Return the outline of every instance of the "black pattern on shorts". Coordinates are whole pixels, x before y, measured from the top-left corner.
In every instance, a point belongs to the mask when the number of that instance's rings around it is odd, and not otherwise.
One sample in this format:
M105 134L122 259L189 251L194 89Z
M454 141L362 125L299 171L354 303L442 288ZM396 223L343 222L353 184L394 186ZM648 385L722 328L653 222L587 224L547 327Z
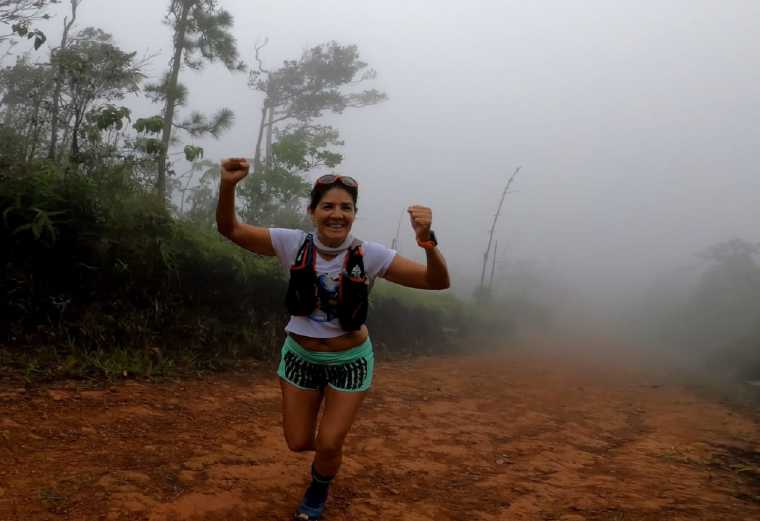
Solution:
M287 352L284 357L285 367L285 375L287 379L299 387L311 389L321 389L327 382L327 378L325 366L314 364L304 360L292 352Z
M348 363L335 366L327 366L328 381L331 385L339 389L352 390L357 390L363 386L368 375L368 364L366 358L363 357Z
M292 352L287 352L284 357L285 375L288 380L299 387L310 389L321 389L328 383L337 389L350 391L359 389L363 386L368 375L368 363L365 357L340 365L322 365L309 362Z

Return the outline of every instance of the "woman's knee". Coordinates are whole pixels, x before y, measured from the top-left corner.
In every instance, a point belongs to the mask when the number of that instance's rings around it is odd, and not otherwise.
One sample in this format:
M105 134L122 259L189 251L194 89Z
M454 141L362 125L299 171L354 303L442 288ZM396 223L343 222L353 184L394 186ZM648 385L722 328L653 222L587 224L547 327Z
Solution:
M316 451L324 455L331 456L339 455L341 453L344 441L342 437L332 436L325 436L321 435L317 437L315 445Z
M302 452L311 451L315 450L315 444L313 439L305 438L306 437L289 436L285 435L286 439L287 445L290 450L294 452Z

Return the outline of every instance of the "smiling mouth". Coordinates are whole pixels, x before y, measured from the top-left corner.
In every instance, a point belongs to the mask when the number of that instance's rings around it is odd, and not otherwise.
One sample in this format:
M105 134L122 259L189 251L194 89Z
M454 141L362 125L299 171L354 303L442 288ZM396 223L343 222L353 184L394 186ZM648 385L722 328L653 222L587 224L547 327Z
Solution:
M346 225L342 223L331 223L326 225L327 229L339 230L343 229L347 226Z

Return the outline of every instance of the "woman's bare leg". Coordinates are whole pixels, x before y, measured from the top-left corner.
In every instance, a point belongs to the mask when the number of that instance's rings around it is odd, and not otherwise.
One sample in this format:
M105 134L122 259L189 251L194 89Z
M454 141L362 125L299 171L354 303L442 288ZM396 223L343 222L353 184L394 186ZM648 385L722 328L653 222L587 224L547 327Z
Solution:
M315 450L315 434L318 413L323 397L322 390L302 390L280 378L280 383L282 394L282 404L283 428L286 441L290 450L298 452Z
M367 392L348 392L338 391L328 386L325 389L325 409L320 423L315 445L316 452L314 460L314 466L317 472L323 476L331 477L336 475L342 460L342 448L346 437L356 417Z

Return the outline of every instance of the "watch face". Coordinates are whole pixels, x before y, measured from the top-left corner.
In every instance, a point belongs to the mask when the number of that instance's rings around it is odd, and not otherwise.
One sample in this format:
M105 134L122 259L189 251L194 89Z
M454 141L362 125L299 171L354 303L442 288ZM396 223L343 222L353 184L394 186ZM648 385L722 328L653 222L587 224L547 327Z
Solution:
M430 233L430 239L437 247L438 243L437 238L434 231L431 230Z

